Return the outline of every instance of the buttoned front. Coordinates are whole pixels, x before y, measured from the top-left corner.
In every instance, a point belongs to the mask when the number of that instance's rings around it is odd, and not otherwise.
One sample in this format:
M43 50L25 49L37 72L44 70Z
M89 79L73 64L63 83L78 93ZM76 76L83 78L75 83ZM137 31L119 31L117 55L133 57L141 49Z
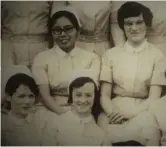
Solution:
M59 145L68 145L66 146L75 145L83 146L86 145L101 145L104 139L104 132L99 128L95 122L94 118L91 115L81 119L81 118L71 111L68 111L67 113L60 115L58 121L56 122L58 129L58 139Z
M94 53L90 53L76 47L68 54L63 51L58 47L55 47L50 50L43 52L36 56L33 66L32 71L35 79L38 85L45 84L49 84L50 86L51 94L52 92L55 96L56 95L68 96L67 88L68 88L69 81L72 76L72 73L78 71L85 69L90 69L94 71L95 75L94 74L96 80L98 80L100 68L100 62L98 58Z
M53 132L48 132L48 130L50 131L54 127L48 125L50 120L55 119L57 119L56 118L55 113L53 118L53 115L50 115L51 112L46 112L49 111L45 109L44 111L42 110L38 111L28 115L25 119L23 118L19 118L19 117L14 115L11 113L3 115L2 116L2 145L13 146L31 146L50 145L57 145L56 138L56 129L53 130L55 131ZM54 129L55 128L56 125L55 123ZM50 127L52 128L50 130L49 126Z
M95 1L89 2L91 1L85 2L78 1L80 2L74 1L70 1L69 4L70 5L77 10L81 24L80 35L78 36L78 40L76 43L77 46L85 50L87 50L91 52L95 52L97 55L101 57L106 50L110 48L110 46L112 46L110 39L111 37L110 33L110 28L111 22L110 18L112 7L112 3L109 1L99 1L93 2Z
M51 8L51 2L27 1L6 1L2 2L2 39L12 46L10 48L5 43L2 48L3 52L7 52L7 57L11 59L13 63L11 64L20 65L25 65L29 67L31 67L34 57L40 52L41 52L47 48L46 36L48 31L48 20L49 12ZM6 61L8 59L4 59L4 64Z
M166 2L164 1L159 2L155 1L136 1L146 6L150 9L153 14L152 27L148 28L147 31L147 38L149 42L153 44L164 53L165 57L166 55L166 48L165 50L166 42L166 15L164 15L165 13ZM125 3L125 1L113 1L112 4L112 12L111 19L113 23L117 23L117 12L121 5Z
M36 1L31 2L21 1L10 1L8 2L2 2L2 15L3 13L2 20L2 29L3 33L9 33L15 35L27 35L25 34L33 35L37 35L46 34L47 32L47 26L49 10L50 5L49 2L42 2Z
M121 46L113 49L107 52L103 58L102 65L101 75L100 80L106 81L114 84L113 90L116 95L119 96L127 97L142 98L147 98L148 96L148 92L151 85L164 85L166 84L166 80L164 74L165 73L164 58L163 54L152 45L145 41L140 47L141 48L133 49L128 43L128 42Z

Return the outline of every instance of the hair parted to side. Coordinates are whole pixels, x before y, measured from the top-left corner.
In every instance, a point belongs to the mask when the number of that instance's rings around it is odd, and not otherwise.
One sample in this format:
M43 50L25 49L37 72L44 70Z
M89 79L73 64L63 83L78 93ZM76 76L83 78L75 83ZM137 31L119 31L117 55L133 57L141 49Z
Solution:
M151 10L147 7L137 2L131 1L129 2L127 2L122 5L118 10L117 18L119 27L124 31L124 19L130 17L135 17L140 15L141 13L143 16L143 18L147 27L151 27L152 25L153 14L152 14Z
M32 93L37 97L39 96L39 91L38 87L35 82L33 78L27 75L22 73L17 73L19 74L16 74L9 78L5 87L5 93L9 95L10 96L11 96L15 93L17 88L21 85L23 85L28 86Z
M73 89L75 88L79 88L83 86L87 83L92 82L95 86L95 95L94 102L92 108L92 114L97 122L97 119L101 111L100 100L100 94L96 84L95 83L91 78L87 77L80 77L78 78L73 81L72 82L69 86L69 96L68 103L72 104L73 103L72 92L73 94Z

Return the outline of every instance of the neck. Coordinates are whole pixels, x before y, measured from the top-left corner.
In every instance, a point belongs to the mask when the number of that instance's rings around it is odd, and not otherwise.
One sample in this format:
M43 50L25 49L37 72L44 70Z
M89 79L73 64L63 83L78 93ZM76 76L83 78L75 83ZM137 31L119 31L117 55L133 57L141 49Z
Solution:
M144 41L145 40L142 40L138 42L132 42L128 40L128 42L132 47L136 48L140 46Z
M70 46L72 47L66 48L61 48L64 52L69 53L74 49L75 45Z
M85 113L79 113L77 112L73 109L71 109L72 112L78 116L78 117L82 119L82 118L86 118L90 116L91 116L91 112L89 111Z
M20 119L25 119L28 115L29 114L25 115L22 115L18 113L16 113L11 110L11 114L16 117Z

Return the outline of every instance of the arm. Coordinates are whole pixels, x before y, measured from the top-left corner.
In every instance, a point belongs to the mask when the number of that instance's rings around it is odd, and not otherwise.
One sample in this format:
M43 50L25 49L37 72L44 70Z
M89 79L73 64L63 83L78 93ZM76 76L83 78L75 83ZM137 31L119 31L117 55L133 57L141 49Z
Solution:
M139 105L138 106L136 109L136 115L143 111L144 111L148 110L150 106L153 102L154 101L157 99L159 99L161 94L161 90L162 90L161 86L156 85L152 85L150 88L149 95L148 99L144 101L144 102Z
M100 102L102 107L103 108L105 113L108 115L112 113L112 108L111 103L112 105L111 98L112 84L106 82L102 82L101 85L101 98Z
M125 37L124 33L123 32L120 28L117 21L117 10L120 6L119 5L124 2L118 2L114 1L112 2L112 6L111 10L112 8L110 19L110 30L115 47L116 46L121 45L119 44L124 44L126 40Z
M94 76L95 80L97 80L98 82L99 78L100 70L101 66L101 62L98 56L96 55L94 55L94 58L93 58L91 63L89 69L92 70L95 75Z
M61 107L57 104L51 96L50 94L50 90L47 69L48 67L47 63L47 59L50 58L46 56L48 55L44 53L46 52L44 52L39 54L35 57L34 62L32 68L32 70L33 76L37 84L38 86L39 84L39 88L41 95L42 100L43 98L44 103L48 108L49 109L54 112L57 113L61 113L63 111Z
M156 59L153 70L152 75L150 86L149 94L148 99L137 107L137 114L141 111L143 111L148 110L150 105L152 104L154 100L159 99L161 96L162 89L162 85L166 85L166 80L165 76L166 68L165 64L166 66L165 60L163 56L160 52L158 53L157 51L156 56L157 56Z
M49 109L54 112L60 114L64 112L65 112L60 106L60 104L59 106L51 96L50 94L49 85L47 84L42 84L44 85L39 85L39 89L42 97L42 99L44 102L44 103L48 108Z
M101 96L100 101L102 102L100 102L102 107L107 115L110 115L112 112L112 105L111 107L112 103L111 101L112 87L112 64L110 59L112 58L110 57L112 53L109 53L109 51L105 53L102 59L102 63L100 76L101 92Z

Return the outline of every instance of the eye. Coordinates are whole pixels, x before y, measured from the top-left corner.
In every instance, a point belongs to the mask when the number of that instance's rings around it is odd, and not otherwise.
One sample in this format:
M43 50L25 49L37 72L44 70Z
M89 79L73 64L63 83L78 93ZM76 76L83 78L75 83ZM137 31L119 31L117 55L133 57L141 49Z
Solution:
M20 94L18 97L22 99L26 97L26 95L24 94Z
M74 27L71 25L67 25L69 26L64 26L65 33L66 32L72 32Z
M138 20L136 24L141 24L145 21L141 20L139 22Z
M31 95L30 93L29 98L33 98L32 99L35 97L32 93Z
M91 97L93 96L89 93L86 93L85 96L89 98L90 97Z
M76 93L77 98L78 97L81 97L83 95L80 93Z
M130 26L134 23L130 22L125 22L125 23L126 26Z
M59 26L55 27L52 29L53 33L57 34L55 33L61 33L61 29L62 31L61 27L57 27Z

